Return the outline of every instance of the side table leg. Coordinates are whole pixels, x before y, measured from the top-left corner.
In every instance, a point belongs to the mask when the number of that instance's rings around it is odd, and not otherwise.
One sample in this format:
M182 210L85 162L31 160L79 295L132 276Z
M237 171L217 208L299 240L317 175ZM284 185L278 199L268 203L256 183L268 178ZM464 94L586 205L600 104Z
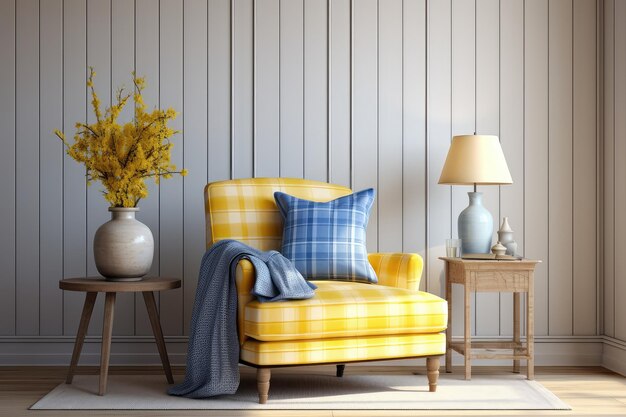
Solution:
M87 292L77 333L70 365L66 379L66 384L71 384L73 379L74 373L79 361L80 356L84 342L85 336L87 332L90 320L97 296L97 292Z
M446 282L446 296L448 311L448 318L446 332L446 343L445 366L445 373L452 373L452 352L451 348L452 328L452 286L450 277L449 272L449 265L446 261L446 272L445 276Z
M513 292L513 327L514 343L519 344L521 340L520 331L520 292ZM513 362L513 373L520 373L520 360L516 358ZM519 352L518 347L515 347L513 351L516 356Z
M153 292L151 291L144 291L143 295L150 320L153 332L160 356L167 380L169 384L173 384L174 382L163 336L162 330Z
M527 330L526 334L527 340L527 351L528 355L527 366L527 377L530 381L534 379L534 272L531 271L529 281L529 288L527 296L527 323L526 321Z
M104 315L102 335L101 357L100 366L99 395L102 396L106 393L107 382L111 342L112 332L116 294L115 292L107 292L105 300Z
M471 379L471 317L471 310L470 297L471 293L470 291L469 282L465 282L464 289L465 298L464 305L465 312L464 313L464 354L465 376L466 381Z

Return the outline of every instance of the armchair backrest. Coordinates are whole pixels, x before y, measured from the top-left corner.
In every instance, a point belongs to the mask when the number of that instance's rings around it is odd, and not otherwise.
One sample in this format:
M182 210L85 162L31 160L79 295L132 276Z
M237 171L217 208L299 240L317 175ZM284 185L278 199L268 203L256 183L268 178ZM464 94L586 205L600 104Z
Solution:
M317 181L289 178L254 178L220 181L207 184L205 188L206 243L207 248L219 241L225 239L235 239L261 250L279 250L282 242L283 220L274 200L273 192L280 191L304 199L316 201L327 201L347 195L352 192L349 188Z

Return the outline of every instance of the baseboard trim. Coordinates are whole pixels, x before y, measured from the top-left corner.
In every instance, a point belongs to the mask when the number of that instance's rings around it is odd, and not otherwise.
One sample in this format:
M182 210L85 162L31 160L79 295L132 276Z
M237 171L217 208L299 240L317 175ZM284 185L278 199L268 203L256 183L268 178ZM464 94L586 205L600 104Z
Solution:
M626 341L624 341L607 336L605 336L604 339L602 362L602 366L620 374L626 376Z
M30 365L51 366L65 366L69 363L74 342L74 336L0 336L0 365L9 366L26 366ZM605 338L601 336L540 336L535 338L536 366L599 366L604 364L603 353ZM160 361L154 339L149 336L114 336L112 342L111 365L159 365ZM165 338L171 363L175 365L184 365L186 360L187 344L187 336L170 336ZM99 365L101 337L87 336L80 361L81 365ZM509 365L511 361L476 360L472 363L477 366L486 365L490 366ZM414 366L422 362L419 360L393 360L394 365ZM613 366L617 372L618 366L611 363L611 357L622 367L626 361L614 355L609 357L609 366ZM460 365L464 362L460 355L455 354L452 361L456 365ZM480 340L501 340L507 337L489 337ZM626 347L619 351L626 356ZM625 343L617 341L613 343Z

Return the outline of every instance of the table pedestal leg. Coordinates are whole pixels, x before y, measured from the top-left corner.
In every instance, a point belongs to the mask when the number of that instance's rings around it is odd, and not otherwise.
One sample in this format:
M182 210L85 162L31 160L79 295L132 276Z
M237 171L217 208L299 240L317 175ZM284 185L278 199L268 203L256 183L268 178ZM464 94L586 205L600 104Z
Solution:
M149 291L144 291L143 295L150 320L153 332L160 356L167 380L169 384L173 384L174 382L165 344L161 326L153 292Z
M100 368L99 391L100 396L104 395L106 392L111 343L112 332L116 294L115 292L106 292L102 337L101 356Z
M97 296L97 292L87 292L86 295L84 305L73 351L71 362L66 379L66 384L71 384L76 367L77 367L87 331L94 306Z

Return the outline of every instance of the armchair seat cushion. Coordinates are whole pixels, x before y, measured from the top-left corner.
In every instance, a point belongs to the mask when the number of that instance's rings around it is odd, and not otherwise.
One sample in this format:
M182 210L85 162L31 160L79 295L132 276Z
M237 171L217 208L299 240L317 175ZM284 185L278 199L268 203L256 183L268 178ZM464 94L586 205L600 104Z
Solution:
M314 281L318 288L313 299L271 303L249 302L244 309L244 334L258 341L290 341L320 339L351 338L363 336L422 334L438 333L446 329L447 323L447 302L435 295L424 292L417 292L399 288L354 282L326 281Z
M445 334L441 333L428 334L380 336L294 341L260 342L249 338L241 348L241 360L250 364L271 366L280 365L293 365L323 363L345 363L357 361L376 360L444 355L446 347Z

